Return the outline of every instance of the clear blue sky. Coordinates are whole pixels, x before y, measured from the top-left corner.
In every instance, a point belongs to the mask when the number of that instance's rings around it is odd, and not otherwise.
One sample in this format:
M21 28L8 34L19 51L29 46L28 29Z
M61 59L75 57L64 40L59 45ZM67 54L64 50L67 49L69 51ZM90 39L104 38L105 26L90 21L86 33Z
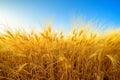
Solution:
M73 21L74 20L82 16L87 21L92 20L92 19L100 21L100 23L118 26L120 26L120 1L118 0L0 0L0 16L3 16L4 14L4 17L0 17L1 18L6 18L6 16L8 16L7 18L12 18L9 20L7 20L8 22L11 21L11 23L16 23L20 22L28 25L34 25L35 28L39 28L40 27L35 25L39 25L46 23L44 22L48 22L52 21L53 23L53 27L57 29L65 29L66 31L70 29Z

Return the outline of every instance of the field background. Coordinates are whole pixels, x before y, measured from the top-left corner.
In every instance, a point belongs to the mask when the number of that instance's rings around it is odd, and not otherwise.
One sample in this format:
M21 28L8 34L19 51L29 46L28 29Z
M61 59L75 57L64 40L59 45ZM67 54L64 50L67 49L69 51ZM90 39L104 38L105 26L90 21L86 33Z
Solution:
M119 29L106 31L105 33L101 34L100 34L96 32L91 32L88 30L84 28L77 30L74 27L70 35L64 35L63 32L58 33L53 31L52 30L50 25L48 25L48 27L41 32L37 33L33 31L29 32L31 33L26 33L25 31L21 31L19 30L15 32L9 29L5 29L4 33L0 33L0 79L3 80L118 80L120 79L119 74L120 76L120 31Z

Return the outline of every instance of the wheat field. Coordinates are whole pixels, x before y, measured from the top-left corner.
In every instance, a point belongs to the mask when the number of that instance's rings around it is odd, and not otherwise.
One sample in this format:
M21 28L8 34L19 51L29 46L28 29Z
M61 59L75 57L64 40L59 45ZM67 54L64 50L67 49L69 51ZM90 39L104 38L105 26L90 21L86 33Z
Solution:
M29 33L22 31L17 30L19 31L12 32L12 30L7 29L3 32L5 33L0 33L0 80L120 80L120 29L109 31L104 32L106 33L101 34L93 32L94 33L89 33L82 29L77 30L75 29L74 28L70 35L64 35L63 32L58 33L53 31L49 25L48 27L41 32L37 33L33 31Z

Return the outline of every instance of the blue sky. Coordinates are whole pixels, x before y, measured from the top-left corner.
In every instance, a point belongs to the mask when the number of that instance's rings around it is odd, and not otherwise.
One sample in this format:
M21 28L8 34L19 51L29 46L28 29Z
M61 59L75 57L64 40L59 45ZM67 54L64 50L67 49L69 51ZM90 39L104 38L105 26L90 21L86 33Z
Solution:
M52 23L53 27L54 28L58 30L63 29L64 31L68 31L71 30L72 24L78 19L79 19L85 22L93 20L93 22L97 21L102 24L107 24L106 28L113 25L117 27L120 26L120 1L118 0L0 0L0 23L5 23L7 22L8 24L21 25L28 28L31 26L33 27L31 28L36 28L38 29L46 23Z

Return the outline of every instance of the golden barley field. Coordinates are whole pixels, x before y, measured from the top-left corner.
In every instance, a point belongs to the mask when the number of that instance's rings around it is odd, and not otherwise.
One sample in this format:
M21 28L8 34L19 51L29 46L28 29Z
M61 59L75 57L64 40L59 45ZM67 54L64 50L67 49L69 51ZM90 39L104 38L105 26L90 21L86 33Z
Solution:
M120 80L120 29L113 30L104 32L105 33L101 34L93 32L88 32L84 29L77 29L79 30L73 29L70 35L64 35L63 32L54 32L50 26L47 27L49 28L47 28L42 31L37 33L33 31L32 30L29 34L23 31L17 30L14 32L11 30L7 29L3 32L5 33L0 33L0 80Z

